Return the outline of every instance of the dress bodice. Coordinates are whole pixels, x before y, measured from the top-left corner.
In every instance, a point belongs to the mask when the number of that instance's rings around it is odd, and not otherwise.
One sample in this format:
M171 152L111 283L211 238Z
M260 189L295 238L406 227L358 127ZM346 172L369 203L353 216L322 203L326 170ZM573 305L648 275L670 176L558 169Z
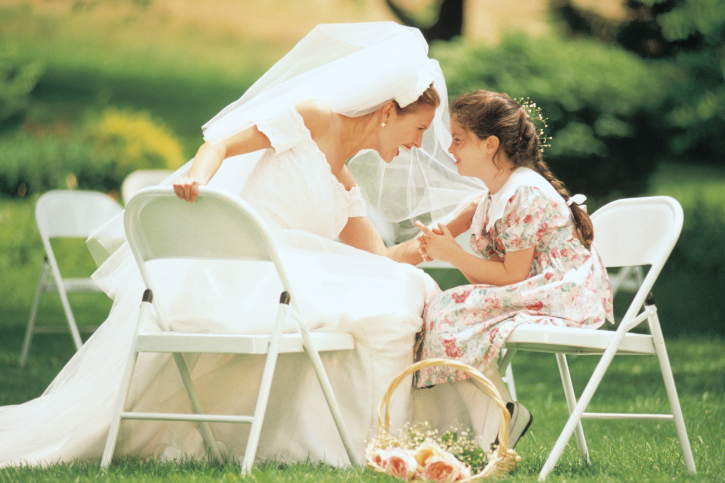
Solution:
M348 191L333 174L324 154L313 140L299 113L292 106L287 109L266 119L256 120L257 128L268 137L272 145L262 156L250 174L240 195L255 208L271 228L300 229L330 239L335 239L345 226L349 217L365 216L365 204L358 186Z

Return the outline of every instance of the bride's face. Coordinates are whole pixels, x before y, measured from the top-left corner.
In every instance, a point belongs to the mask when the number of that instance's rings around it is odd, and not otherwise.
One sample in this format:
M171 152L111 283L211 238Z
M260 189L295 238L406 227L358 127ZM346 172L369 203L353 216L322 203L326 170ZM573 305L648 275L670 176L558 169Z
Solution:
M382 158L386 163L390 163L400 152L401 147L407 150L413 147L421 147L423 135L433 121L435 114L435 109L431 108L422 108L416 112L405 114L399 114L393 109L387 118L386 125L379 128L379 145L376 149Z

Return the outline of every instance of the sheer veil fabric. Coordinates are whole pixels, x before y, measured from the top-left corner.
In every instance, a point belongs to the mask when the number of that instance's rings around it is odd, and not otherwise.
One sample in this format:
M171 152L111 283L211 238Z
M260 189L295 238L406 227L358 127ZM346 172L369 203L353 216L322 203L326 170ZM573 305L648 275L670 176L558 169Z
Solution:
M446 151L449 141L446 85L437 62L427 57L427 46L419 31L387 23L319 25L243 95L204 126L204 137L213 142L308 99L321 99L342 114L354 116L370 112L392 98L404 105L415 100L432 82L443 100L420 149L411 149L386 166L374 151L362 153L348 162L372 212L386 223L397 223L396 236L407 239L413 231L404 227L418 216L432 222L484 187L459 177ZM312 329L349 331L355 338L356 350L321 355L359 456L377 425L377 406L390 381L413 361L414 336L421 328L423 307L439 290L433 279L417 268L364 252L308 231L271 227L296 294L296 313L302 313ZM42 396L20 405L0 407L0 467L21 464L44 465L59 461L100 460L123 370L133 339L143 285L125 240L121 216L98 230L87 242L100 266L93 277L114 301L110 315L58 375ZM279 288L271 274L260 269L251 274L229 264L161 261L154 268L165 283L159 283L159 299L171 300L168 310L175 330L253 332L261 328L251 323L274 314ZM340 465L350 464L312 370L303 355L280 356L257 456L290 462L311 460ZM251 414L264 362L257 356L206 355L186 358L204 408L211 413ZM206 453L201 436L193 423L124 421L115 457L166 458L204 457ZM189 401L169 355L140 356L129 400L130 410L189 411ZM284 189L304 195L299 185L330 190L330 177L312 176L303 162L296 167L294 184L283 173L260 178L257 164L295 161L287 155L268 150L225 160L211 184L241 195L247 179L264 182L270 191ZM390 413L395 425L416 419L470 422L465 406L450 388L416 391L397 390ZM243 454L249 428L219 423L213 430L226 454L238 459ZM163 182L169 184L189 168L188 164ZM304 149L314 151L316 146L307 142Z
M237 100L229 105L203 126L205 141L215 142L251 126L257 118L266 117L305 100L318 99L328 104L334 112L353 117L368 114L394 98L403 107L412 102L432 83L442 100L431 126L424 134L422 147L402 152L387 165L375 151L363 151L347 161L367 204L368 215L389 244L410 239L418 233L413 223L417 218L428 224L445 218L459 205L487 188L478 180L459 176L447 149L451 142L446 83L438 62L428 57L428 45L418 29L405 27L392 22L318 25ZM240 194L247 177L260 157L260 152L227 159L209 184ZM121 244L124 237L120 215L89 238L89 247L99 265ZM163 182L167 185L190 168L191 161Z

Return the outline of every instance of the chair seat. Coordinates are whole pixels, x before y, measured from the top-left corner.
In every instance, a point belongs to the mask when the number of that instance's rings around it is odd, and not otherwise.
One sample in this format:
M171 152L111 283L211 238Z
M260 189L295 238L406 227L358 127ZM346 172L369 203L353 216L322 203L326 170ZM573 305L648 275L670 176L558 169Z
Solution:
M583 355L602 354L609 345L615 336L617 332L603 329L591 329L531 324L522 324L515 328L506 340L505 347L509 349L523 350L535 352L552 352L576 355ZM651 355L655 353L652 335L631 333L626 334L619 347L618 353L632 355Z
M210 334L195 334L171 332L138 333L138 352L211 353L260 354L267 354L271 335ZM317 351L349 350L354 349L354 338L350 333L327 332L310 332L313 343ZM304 348L302 339L299 333L291 333L281 335L279 353L286 353L303 352Z

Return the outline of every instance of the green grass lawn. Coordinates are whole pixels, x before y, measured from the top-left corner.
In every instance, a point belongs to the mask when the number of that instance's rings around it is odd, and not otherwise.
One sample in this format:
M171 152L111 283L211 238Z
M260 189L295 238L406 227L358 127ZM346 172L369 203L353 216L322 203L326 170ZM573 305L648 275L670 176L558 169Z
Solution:
M585 421L584 426L591 454L592 467L580 464L574 441L570 443L551 477L550 481L724 481L725 455L725 340L716 338L679 338L668 341L668 348L698 472L694 477L686 474L673 424L667 422ZM520 468L505 480L514 481L535 481L538 472L567 418L567 413L554 356L522 353L513 362L519 400L525 403L535 418L529 433L516 448L522 458ZM107 473L99 471L96 462L81 462L44 469L30 468L0 468L0 482L31 481L240 481L238 466L195 462L176 464L131 460L114 465ZM70 337L65 336L38 336L27 369L16 366L23 335L22 327L4 327L0 328L0 404L19 403L39 395L73 353ZM629 411L666 412L667 400L655 358L619 357L611 367L591 405L591 410L621 412ZM338 469L316 464L285 465L276 461L254 470L244 481L394 481L359 468ZM590 357L570 357L571 371L577 390L581 390L596 361Z
M550 479L556 481L725 481L722 471L725 467L725 339L721 336L695 335L676 337L678 325L698 323L672 310L690 302L687 295L693 283L703 284L696 273L670 271L662 274L655 288L661 322L665 328L672 365L699 474L693 478L686 474L673 424L659 422L585 421L584 426L589 439L592 467L581 466L573 441L568 447ZM0 202L0 219L4 228L0 234L0 267L3 271L0 290L0 405L17 404L39 396L74 352L69 335L38 335L34 340L27 368L19 369L18 362L24 330L43 258L41 245L32 218L34 199ZM531 431L516 447L522 457L520 468L506 480L534 481L567 417L566 405L561 390L556 363L552 356L522 353L517 356L514 366L519 399L527 405L536 418ZM0 470L0 481L235 481L240 479L237 466L194 462L183 464L131 461L119 463L106 473L100 472L95 462L56 466L48 469L14 468ZM652 358L626 357L615 361L592 404L592 410L665 412L667 401L656 361ZM341 470L315 464L286 465L276 462L255 469L247 481L394 481L358 468ZM80 324L97 324L104 320L112 302L102 295L72 293L71 301ZM93 270L94 266L81 241L57 245L64 261L61 269L69 276L80 276ZM41 306L41 320L52 325L64 325L64 317L56 295L48 294ZM570 361L575 386L581 391L595 362L593 358L579 357ZM722 290L717 286L709 286L715 301L711 304L700 304L703 311L719 310ZM454 277L446 280L440 273L434 274L444 288L462 281ZM616 305L620 312L628 296L625 292Z
M593 466L580 465L575 445L571 441L550 481L725 481L722 471L725 467L725 340L721 337L692 336L688 337L668 337L668 348L699 474L692 478L685 473L673 424L659 422L585 421ZM0 217L5 228L0 234L0 266L3 270L0 291L0 405L18 404L39 396L74 353L70 335L37 335L34 340L27 367L20 370L18 363L22 340L42 260L42 249L32 218L33 199L0 202ZM519 399L529 407L535 418L531 431L516 447L522 458L520 469L505 479L513 481L535 481L539 470L566 420L567 413L554 356L521 353L513 362ZM238 466L193 462L182 464L129 461L120 463L104 474L94 462L81 462L44 469L30 468L0 469L0 481L240 481ZM667 401L655 358L624 357L616 360L592 404L592 410L665 412ZM285 465L279 461L257 468L245 481L394 481L361 469L336 469L316 464ZM102 294L71 294L71 302L80 325L97 324L104 320L112 303ZM80 242L57 245L65 261L61 269L70 276L80 276L93 270L93 263ZM663 276L659 295L662 324L680 323L665 306L680 295L677 285L687 274L670 273ZM41 305L40 320L51 325L64 325L64 317L56 294L48 294ZM581 390L595 362L591 357L574 357L569 361L577 390ZM436 275L443 286L459 282Z

